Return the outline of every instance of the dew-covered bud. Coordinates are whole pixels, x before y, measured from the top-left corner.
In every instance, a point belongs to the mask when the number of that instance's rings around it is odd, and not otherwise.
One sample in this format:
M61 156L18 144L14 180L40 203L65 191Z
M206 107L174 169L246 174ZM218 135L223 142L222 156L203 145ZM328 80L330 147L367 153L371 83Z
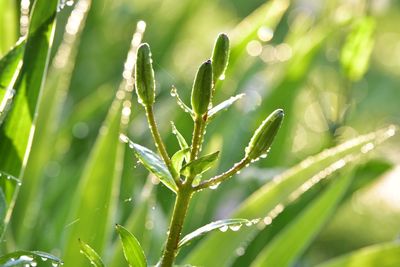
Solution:
M262 123L258 128L251 139L249 144L245 150L246 155L249 159L254 160L267 154L268 151L282 123L284 116L284 111L281 109L277 109L268 116Z
M211 97L212 85L212 65L210 59L201 65L196 75L192 90L191 100L192 108L195 113L199 115L203 115L207 112Z
M144 106L148 106L154 104L155 92L155 88L154 71L152 65L151 53L149 45L146 43L142 43L139 47L137 51L137 57L135 71L135 81L136 91L138 96L139 102Z
M212 55L213 75L214 83L223 76L228 64L230 48L229 39L227 35L223 33L221 33L216 40L213 51Z

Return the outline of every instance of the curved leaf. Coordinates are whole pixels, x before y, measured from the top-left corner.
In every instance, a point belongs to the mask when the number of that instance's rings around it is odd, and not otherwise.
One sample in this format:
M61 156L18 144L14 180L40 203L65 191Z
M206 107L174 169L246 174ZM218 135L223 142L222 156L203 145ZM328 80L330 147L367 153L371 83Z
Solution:
M246 219L228 219L224 220L221 220L210 223L199 228L187 235L183 237L180 241L178 245L179 248L189 243L193 240L207 233L217 229L221 230L223 232L227 231L229 229L233 231L238 231L241 227L244 224L249 225L247 224L252 224L252 222Z
M318 265L315 267L378 267L395 267L400 266L400 243L385 243L383 244L379 244L363 248L342 256L340 256Z
M182 134L179 132L175 125L173 121L171 121L172 132L176 137L180 146L181 149L185 149L190 147L189 146L186 141Z
M92 248L87 244L81 240L79 239L80 250L83 255L88 259L93 266L98 267L103 267L105 266L101 258L93 248Z
M219 151L218 151L211 154L201 157L190 162L182 167L181 174L188 176L192 174L194 174L198 175L203 173L212 167L212 166L217 159L219 154Z
M121 135L120 138L122 141L128 143L130 148L133 149L136 156L143 165L147 169L152 173L159 178L162 183L175 193L177 192L177 186L172 176L168 170L165 164L159 156L155 153L149 149L133 142L125 135Z
M59 266L63 264L62 260L61 260L57 257L48 253L39 251L16 251L14 252L0 256L0 265L3 267L25 266L25 264L29 265L30 266L35 263L39 266L40 266L40 262L49 261L47 260L51 261L53 266Z
M146 267L147 265L145 256L143 250L140 245L140 244L133 234L130 233L127 229L120 225L116 225L116 228L119 234L122 244L124 255L127 261L131 267Z
M396 130L394 126L365 135L350 140L338 146L324 151L312 157L306 159L300 163L277 177L272 181L255 192L243 202L241 206L234 212L233 216L241 218L258 218L266 216L274 212L277 208L281 209L284 204L292 201L322 179L339 170L348 164L374 149L376 145L384 141L394 135ZM184 261L195 265L216 266L223 266L228 264L235 256L233 252L242 245L243 240L251 239L257 232L257 228L246 228L234 233L230 232L224 234L216 232L212 233L198 245L195 249L190 252ZM228 239L229 242L224 243L224 250L220 249L221 239Z
M178 151L171 157L171 161L174 168L177 172L178 173L179 173L182 166L182 165L184 158L188 158L190 155L190 149L188 148L184 149L182 149Z

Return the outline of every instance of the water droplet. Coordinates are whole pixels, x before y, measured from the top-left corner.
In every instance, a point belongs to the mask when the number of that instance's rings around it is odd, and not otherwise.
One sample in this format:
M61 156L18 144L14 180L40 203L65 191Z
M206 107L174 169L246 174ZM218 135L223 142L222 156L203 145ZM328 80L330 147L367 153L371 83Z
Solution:
M217 189L220 183L216 183L218 184L211 185L209 188L213 190Z
M57 262L53 262L51 263L52 267L58 267L59 265L59 263Z
M47 261L49 259L45 257L41 257L42 262L43 261ZM83 251L80 252L83 253Z
M29 264L33 267L36 267L37 266L37 262L33 261Z
M240 229L242 226L242 224L237 224L239 225L232 225L228 228L230 228L230 230L235 231L241 230Z
M225 232L230 228L226 225L223 226L218 229L222 232Z
M237 256L243 256L245 253L245 249L242 247L238 247L240 248L237 248L235 252L236 252Z

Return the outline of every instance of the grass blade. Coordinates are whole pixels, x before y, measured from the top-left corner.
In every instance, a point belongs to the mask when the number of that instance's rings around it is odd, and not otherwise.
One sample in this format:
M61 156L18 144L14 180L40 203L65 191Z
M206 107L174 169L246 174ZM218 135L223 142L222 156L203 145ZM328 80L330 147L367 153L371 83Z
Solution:
M263 250L252 263L251 267L270 266L291 266L306 248L322 227L333 213L335 209L343 197L349 186L352 180L353 175L346 171L345 174L336 181L335 181L323 192L298 216L280 233ZM290 243L286 241L290 239Z
M131 267L146 267L147 265L145 256L143 250L140 245L140 244L133 234L132 234L126 229L120 225L116 225L116 228L119 234L122 244L124 255L127 261Z
M124 79L117 92L115 98L101 127L95 143L85 167L77 192L75 200L76 204L75 208L71 214L71 220L79 219L78 223L71 226L70 231L67 237L66 249L64 256L70 266L83 266L82 258L78 256L78 251L75 244L77 239L80 238L87 240L96 251L102 254L106 244L111 238L111 229L109 226L114 215L116 202L115 194L119 189L121 174L121 168L120 164L123 160L125 148L122 143L118 142L120 133L125 133L130 114L133 80L132 76L135 57L135 52L140 42L137 37L132 39L131 47L125 64L124 75ZM145 28L138 28L138 33L141 37ZM97 224L92 224L94 220Z
M92 248L87 244L81 240L79 239L80 250L83 255L88 259L93 266L98 267L103 267L105 266L101 258L93 248Z
M350 253L333 259L318 265L315 267L373 267L377 266L382 267L395 267L400 266L400 243L385 243L383 244L379 244L360 249Z
M30 24L23 60L23 64L21 70L14 87L16 93L13 106L1 127L0 132L0 155L6 155L0 162L0 172L8 174L18 178L22 177L29 154L35 127L36 114L37 106L45 75L49 59L49 53L53 39L58 0L37 0L34 4ZM14 204L16 193L11 193L15 196L8 203L8 211L6 217L0 219L7 223L11 214L12 208ZM5 188L0 188L4 192Z
M193 240L200 237L201 236L217 229L218 229L223 232L225 232L229 229L233 229L235 231L239 230L242 225L245 224L252 224L252 222L246 219L228 219L224 220L221 220L210 223L197 229L191 233L183 237L180 241L178 245L179 248L189 243Z
M315 156L309 158L284 173L252 194L234 213L233 217L245 218L250 219L268 216L283 208L282 204L292 201L322 179L342 168L362 155L372 150L378 144L389 138L395 134L395 126L391 127L358 137L336 147L326 150ZM254 226L250 228L244 228L237 232L220 233L214 232L204 240L186 257L185 261L195 265L216 266L223 266L229 263L232 259L235 250L243 244L243 241L252 238L257 232ZM222 240L230 240L224 243L224 250L220 249Z

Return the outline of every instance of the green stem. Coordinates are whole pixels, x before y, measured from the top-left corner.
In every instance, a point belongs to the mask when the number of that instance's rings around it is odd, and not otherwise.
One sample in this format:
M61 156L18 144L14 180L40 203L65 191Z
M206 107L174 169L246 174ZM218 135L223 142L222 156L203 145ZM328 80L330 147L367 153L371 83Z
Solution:
M164 144L161 138L155 119L153 110L153 106L149 105L151 106L145 106L146 115L151 133L152 133L153 138L157 148L170 173L171 173L174 178L175 182L179 185L180 185L180 181L179 176L175 169L174 169L170 158L167 152Z
M160 263L160 267L169 267L173 266L173 265L178 248L178 245L184 222L188 209L190 200L193 193L190 187L182 187L182 190L178 191L177 197L175 203L172 217L170 225L169 230L167 241Z
M210 186L217 185L233 176L235 174L245 167L250 163L250 159L249 159L245 157L239 162L235 164L232 168L225 172L210 179L199 184L198 186L194 187L195 192L196 191L210 187Z
M207 122L207 114L203 115L205 116L197 115L196 116L194 123L194 128L193 133L191 150L190 157L190 161L192 161L196 159L201 148L202 143L206 126ZM192 174L191 175L186 178L188 179L184 182L191 185L196 175Z

